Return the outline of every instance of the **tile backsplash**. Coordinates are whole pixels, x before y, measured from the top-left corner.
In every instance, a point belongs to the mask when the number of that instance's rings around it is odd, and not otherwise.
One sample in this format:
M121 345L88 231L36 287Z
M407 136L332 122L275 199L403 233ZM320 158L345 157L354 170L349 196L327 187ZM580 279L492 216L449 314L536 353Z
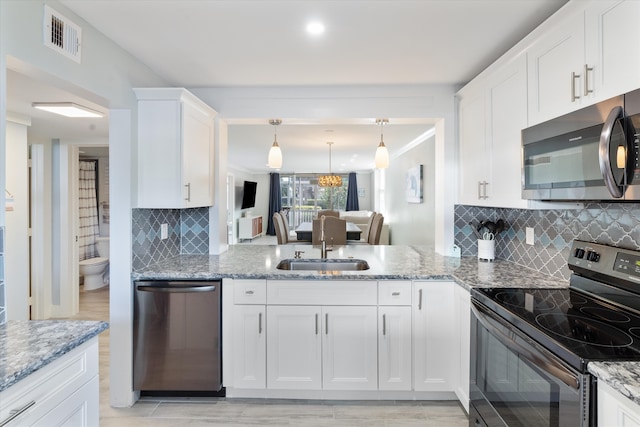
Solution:
M132 216L132 265L134 270L159 262L170 257L182 254L209 254L209 208L195 208L193 209L133 209ZM168 239L161 239L161 224L168 224Z
M570 272L566 265L573 239L612 245L629 249L640 249L640 203L587 203L583 208L571 209L531 210L483 207L460 205L455 205L455 242L461 249L462 256L477 256L477 240L468 222L472 221L489 220L496 221L501 218L508 224L504 232L496 237L496 257L561 278L569 278ZM534 228L534 245L526 245L525 240L526 227Z

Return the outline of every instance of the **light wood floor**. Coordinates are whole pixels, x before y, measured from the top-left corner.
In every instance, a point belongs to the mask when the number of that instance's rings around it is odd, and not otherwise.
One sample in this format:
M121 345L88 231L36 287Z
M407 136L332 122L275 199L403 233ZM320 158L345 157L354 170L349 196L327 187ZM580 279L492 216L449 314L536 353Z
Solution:
M208 398L190 399L145 399L137 402L132 408L112 408L109 404L109 329L99 336L100 354L100 425L104 427L163 426L307 426L327 427L348 426L386 427L391 426L415 426L468 427L468 419L458 402L361 401L323 401ZM80 293L80 312L74 319L109 320L109 291L107 287L102 289Z

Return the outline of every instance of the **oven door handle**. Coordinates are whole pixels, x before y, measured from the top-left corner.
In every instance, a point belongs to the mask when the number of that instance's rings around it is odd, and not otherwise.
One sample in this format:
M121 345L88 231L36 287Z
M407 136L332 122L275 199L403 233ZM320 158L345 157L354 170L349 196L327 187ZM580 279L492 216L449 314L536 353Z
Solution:
M473 300L471 307L473 313L480 323L505 346L516 351L540 369L559 379L568 386L576 389L580 389L580 379L570 369L565 366L555 357L532 340L517 331L506 322L495 315L487 308ZM508 330L508 334L502 331L494 324L497 323ZM517 337L526 343L526 345L517 341Z

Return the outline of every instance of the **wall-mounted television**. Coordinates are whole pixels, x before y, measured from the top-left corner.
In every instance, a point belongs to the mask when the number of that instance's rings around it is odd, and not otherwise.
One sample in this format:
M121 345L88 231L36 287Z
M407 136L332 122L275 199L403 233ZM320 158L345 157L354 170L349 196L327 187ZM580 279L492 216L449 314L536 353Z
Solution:
M255 207L255 201L256 195L257 183L252 181L244 181L242 201L241 209L246 209Z

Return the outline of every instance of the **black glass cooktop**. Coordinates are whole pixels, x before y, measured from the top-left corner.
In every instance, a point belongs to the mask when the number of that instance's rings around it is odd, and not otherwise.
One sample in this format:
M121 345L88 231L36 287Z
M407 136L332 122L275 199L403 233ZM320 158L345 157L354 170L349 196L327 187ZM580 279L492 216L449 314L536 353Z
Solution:
M588 361L601 360L640 360L640 314L620 308L595 298L581 291L570 288L562 289L545 289L491 288L491 289L472 289L473 297L554 353L576 368L584 372Z

